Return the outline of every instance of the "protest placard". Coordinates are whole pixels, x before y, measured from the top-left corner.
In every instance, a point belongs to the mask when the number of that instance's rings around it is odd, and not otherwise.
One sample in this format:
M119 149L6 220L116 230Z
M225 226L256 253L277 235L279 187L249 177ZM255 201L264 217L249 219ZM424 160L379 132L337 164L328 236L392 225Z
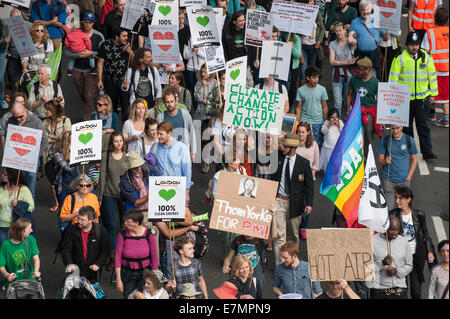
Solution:
M9 124L7 130L5 145L3 156L2 166L30 172L36 173L37 169L37 161L38 163L42 134L42 130L39 130L31 128Z
M234 59L227 62L225 83L227 84L236 83L242 85L242 86L246 86L247 69L247 56L243 56Z
M142 27L146 27L146 26L151 20L154 13L155 7L155 3L148 0L127 0L127 1L122 18L120 27L138 33Z
M220 45L221 41L216 24L216 21L213 9L211 6L191 6L187 8L187 15L189 23L191 34L191 39L193 47L201 47L215 45L217 46Z
M160 0L162 1L157 1L152 22L151 24L153 25L176 26L177 30L179 25L178 15L179 11L178 6L178 0Z
M272 3L271 12L274 25L281 31L296 33L308 36L312 35L313 30L318 12L320 6L296 2L276 0Z
M377 124L386 124L397 125L405 127L409 126L410 93L410 87L407 85L395 83L386 83L380 82L378 86L377 103Z
M262 47L261 60L268 63L260 63L259 78L264 78L271 77L278 80L287 81L289 73L290 61L292 53L292 44L284 42L276 41L264 41Z
M39 54L33 42L29 31L22 16L17 16L5 20L12 38L21 58L33 56Z
M205 6L207 5L207 1L205 0L180 0L180 7L186 7L195 5L200 6Z
M373 250L372 245L372 234L370 229L366 228L344 228L340 229L307 229L308 264L311 281L334 281L340 278L350 281L372 281L375 279Z
M71 138L70 166L81 162L83 164L88 162L101 160L102 150L102 120L95 120L91 121L86 121L77 123L72 125Z
M2 0L1 2L6 4L10 4L15 6L26 7L24 8L29 8L31 3L31 0Z
M245 87L235 83L225 85L225 110L223 120L223 124L232 125L242 128L260 131L275 135L280 135L284 113L284 109L286 96L282 94L254 88Z
M374 2L374 27L380 29L385 30L394 35L399 36L401 28L400 24L401 16L402 4L402 0L378 0Z
M272 38L273 25L272 18L271 14L267 12L254 9L248 9L246 14L245 35L245 45L248 45L260 47L262 46L263 41L270 41Z
M207 73L210 74L223 70L227 67L226 66L223 48L220 44L219 46L209 46L202 48L204 49L204 53L207 69Z
M282 132L287 133L295 133L296 125L296 115L290 114L285 114L283 118L282 127Z
M274 202L278 186L278 182L236 174L224 171L219 172L218 184L212 212L209 227L213 229L260 238L267 239L269 235L273 215L269 210Z
M149 25L149 37L153 60L154 63L173 64L179 64L181 59L180 57L178 37L178 30L177 26L171 26Z
M149 176L148 213L148 221L184 221L185 217L186 203L186 177L182 176Z

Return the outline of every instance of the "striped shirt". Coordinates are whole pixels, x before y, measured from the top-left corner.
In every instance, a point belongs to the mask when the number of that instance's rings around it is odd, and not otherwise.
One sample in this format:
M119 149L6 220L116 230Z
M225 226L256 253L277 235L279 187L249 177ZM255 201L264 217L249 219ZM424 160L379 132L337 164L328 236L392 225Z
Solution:
M115 268L121 268L126 266L127 262L126 258L135 258L137 259L151 257L148 259L141 260L142 266L141 268L138 261L129 261L129 268L136 270L144 268L150 268L150 263L152 271L158 269L158 254L155 236L151 234L148 242L145 236L148 230L147 228L142 237L138 239L132 239L124 240L122 233L119 233L116 244L115 263ZM131 237L130 232L126 230L126 236Z

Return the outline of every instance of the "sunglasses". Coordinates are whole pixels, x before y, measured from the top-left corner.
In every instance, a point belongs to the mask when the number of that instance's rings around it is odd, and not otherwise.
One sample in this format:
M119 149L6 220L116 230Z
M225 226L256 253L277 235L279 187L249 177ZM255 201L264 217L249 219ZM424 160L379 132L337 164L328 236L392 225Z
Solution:
M89 188L93 185L89 184L79 184L79 187L82 188Z
M14 116L13 115L14 119L19 120L23 118L25 116L23 115L19 116Z
M43 34L44 30L42 29L36 29L35 32L42 32Z
M108 104L102 103L97 103L97 106L101 106L106 105Z

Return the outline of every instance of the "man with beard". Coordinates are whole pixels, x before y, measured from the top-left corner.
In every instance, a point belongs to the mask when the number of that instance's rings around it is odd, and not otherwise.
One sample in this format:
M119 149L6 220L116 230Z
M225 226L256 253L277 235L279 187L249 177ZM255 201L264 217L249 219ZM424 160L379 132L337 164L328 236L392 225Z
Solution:
M420 48L421 40L417 31L412 31L407 35L406 42L406 49L398 56L394 59L390 70L389 81L407 85L410 87L410 99L409 126L404 129L404 133L413 137L413 121L416 121L417 132L419 136L420 148L424 160L437 159L438 156L432 152L431 132L427 122L429 114L430 103L434 103L434 97L438 95L438 86L436 70L432 57L424 50Z
M399 236L400 228L400 223L397 217L391 215L389 218L390 226L385 234L377 234L373 236L373 253L375 265L375 282L367 281L366 283L370 290L370 299L406 299L407 295L407 288L406 277L412 271L413 265L413 258L410 246L406 238Z
M350 28L352 21L358 17L358 13L356 9L348 5L349 0L338 0L336 7L332 6L328 7L327 12L327 18L325 24L326 30L329 30L329 35L328 42L335 41L336 37L334 30L334 22L340 22L344 24L344 29L347 30Z
M328 290L324 293L317 297L317 299L361 299L351 288L347 281L344 279L338 279L335 281L329 281L327 282L328 286Z
M103 29L103 33L105 37L105 39L112 39L114 36L114 31L116 31L120 29L120 27L122 19L126 4L126 0L114 0L114 10L110 11L106 16L104 20Z
M299 251L298 244L291 242L286 242L280 249L280 253L282 262L276 266L274 274L274 280L272 285L273 291L276 296L280 296L284 294L301 294L303 299L313 299L313 292L315 297L323 293L319 282L312 282L312 291L311 288L310 278L308 270L308 262L299 260ZM281 290L281 285L284 288Z
M99 277L98 273L108 260L110 248L109 247L109 236L104 226L93 222L95 215L95 210L90 206L84 206L79 209L77 219L77 223L69 226L64 236L62 251L62 256L64 265L74 264L78 266L80 270L80 275L85 277L91 282L99 282Z

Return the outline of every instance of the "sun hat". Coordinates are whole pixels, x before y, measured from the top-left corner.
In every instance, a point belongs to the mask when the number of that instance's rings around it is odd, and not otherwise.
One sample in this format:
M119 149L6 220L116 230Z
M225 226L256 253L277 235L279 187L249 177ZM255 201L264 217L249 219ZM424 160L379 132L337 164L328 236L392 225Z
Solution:
M280 140L280 144L289 147L299 147L300 145L300 137L296 134L292 133L288 133Z
M140 167L145 164L145 160L141 158L141 156L135 151L131 151L125 154L126 157L128 168L129 169Z
M191 283L186 283L181 286L181 291L179 296L184 296L188 297L197 296L202 294L201 292L197 292L194 285Z
M213 291L218 298L221 299L237 299L237 295L238 291L237 287L235 285L228 281L226 281L219 287L215 289L213 289Z

